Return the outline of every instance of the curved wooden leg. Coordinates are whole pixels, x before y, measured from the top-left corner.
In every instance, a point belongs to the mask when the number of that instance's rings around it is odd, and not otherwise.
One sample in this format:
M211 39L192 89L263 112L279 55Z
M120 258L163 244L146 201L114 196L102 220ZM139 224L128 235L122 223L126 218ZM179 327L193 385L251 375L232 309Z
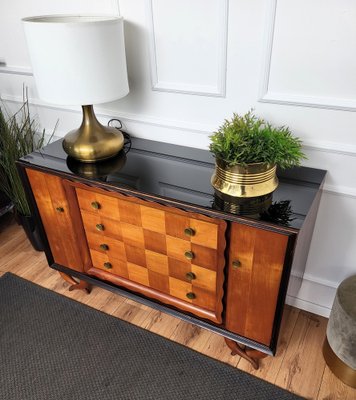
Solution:
M63 272L59 272L59 273L63 279L71 285L69 288L69 291L78 290L85 290L89 295L91 291L91 285L88 283L84 281L79 281L81 280L76 281L73 277Z
M267 355L257 350L251 349L243 345L241 345L231 339L225 338L225 341L228 347L232 350L231 354L234 355L238 355L249 361L254 369L259 369L259 359L266 357Z

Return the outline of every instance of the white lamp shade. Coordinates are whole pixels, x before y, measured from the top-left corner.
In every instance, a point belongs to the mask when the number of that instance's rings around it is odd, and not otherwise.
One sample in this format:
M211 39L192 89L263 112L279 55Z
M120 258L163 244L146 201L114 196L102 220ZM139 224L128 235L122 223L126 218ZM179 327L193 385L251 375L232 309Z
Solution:
M110 17L55 15L23 18L25 32L35 80L39 95L46 102L65 105L89 105L112 101L125 96L129 92L127 76L123 23L123 17Z

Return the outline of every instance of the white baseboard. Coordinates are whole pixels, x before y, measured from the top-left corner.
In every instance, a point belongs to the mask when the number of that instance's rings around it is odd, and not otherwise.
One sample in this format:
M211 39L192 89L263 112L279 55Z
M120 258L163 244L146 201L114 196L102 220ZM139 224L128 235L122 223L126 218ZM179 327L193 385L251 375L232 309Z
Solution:
M303 278L302 284L299 290L297 289L299 286L300 279L292 274L289 283L286 300L287 304L306 311L325 317L329 317L334 299L338 283L318 278L306 273Z
M286 300L286 304L297 308L306 311L322 316L328 318L330 314L331 310L330 308L301 299L287 295Z

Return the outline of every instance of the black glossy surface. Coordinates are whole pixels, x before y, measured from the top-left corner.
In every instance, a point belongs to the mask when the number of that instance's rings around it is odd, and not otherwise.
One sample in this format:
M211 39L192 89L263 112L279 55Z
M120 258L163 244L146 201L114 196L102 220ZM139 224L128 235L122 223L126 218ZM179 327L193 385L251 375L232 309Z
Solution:
M253 199L246 204L246 200L237 206L229 203L214 200L214 191L211 185L210 180L214 170L214 159L209 151L133 138L131 151L127 155L123 154L102 163L92 164L79 163L68 158L62 148L62 139L52 143L39 152L35 152L22 158L22 162L75 176L80 176L97 181L101 181L116 187L128 187L144 193L180 201L208 209L223 209L228 215L232 209L233 213L250 218L262 220L278 225L288 226L296 229L300 228L324 179L326 171L303 167L278 172L280 183L276 191L272 194L271 198Z

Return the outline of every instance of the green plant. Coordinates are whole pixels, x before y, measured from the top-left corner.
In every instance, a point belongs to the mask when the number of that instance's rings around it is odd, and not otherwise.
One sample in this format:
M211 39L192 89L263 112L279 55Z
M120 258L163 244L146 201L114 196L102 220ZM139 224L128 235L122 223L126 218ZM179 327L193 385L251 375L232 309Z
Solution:
M20 158L29 153L42 148L46 141L45 130L38 132L38 123L30 115L29 105L26 91L24 91L24 100L22 105L18 111L12 115L7 112L4 105L0 106L0 190L4 192L13 203L17 212L25 216L30 216L30 210L18 171L15 162Z
M241 116L234 114L232 120L225 120L224 124L211 136L210 151L214 154L216 158L224 160L227 165L231 167L238 164L263 163L277 164L282 168L286 168L298 165L305 156L301 149L301 140L293 136L288 128L284 126L280 127L275 127L254 115L252 111L248 111L245 115Z

